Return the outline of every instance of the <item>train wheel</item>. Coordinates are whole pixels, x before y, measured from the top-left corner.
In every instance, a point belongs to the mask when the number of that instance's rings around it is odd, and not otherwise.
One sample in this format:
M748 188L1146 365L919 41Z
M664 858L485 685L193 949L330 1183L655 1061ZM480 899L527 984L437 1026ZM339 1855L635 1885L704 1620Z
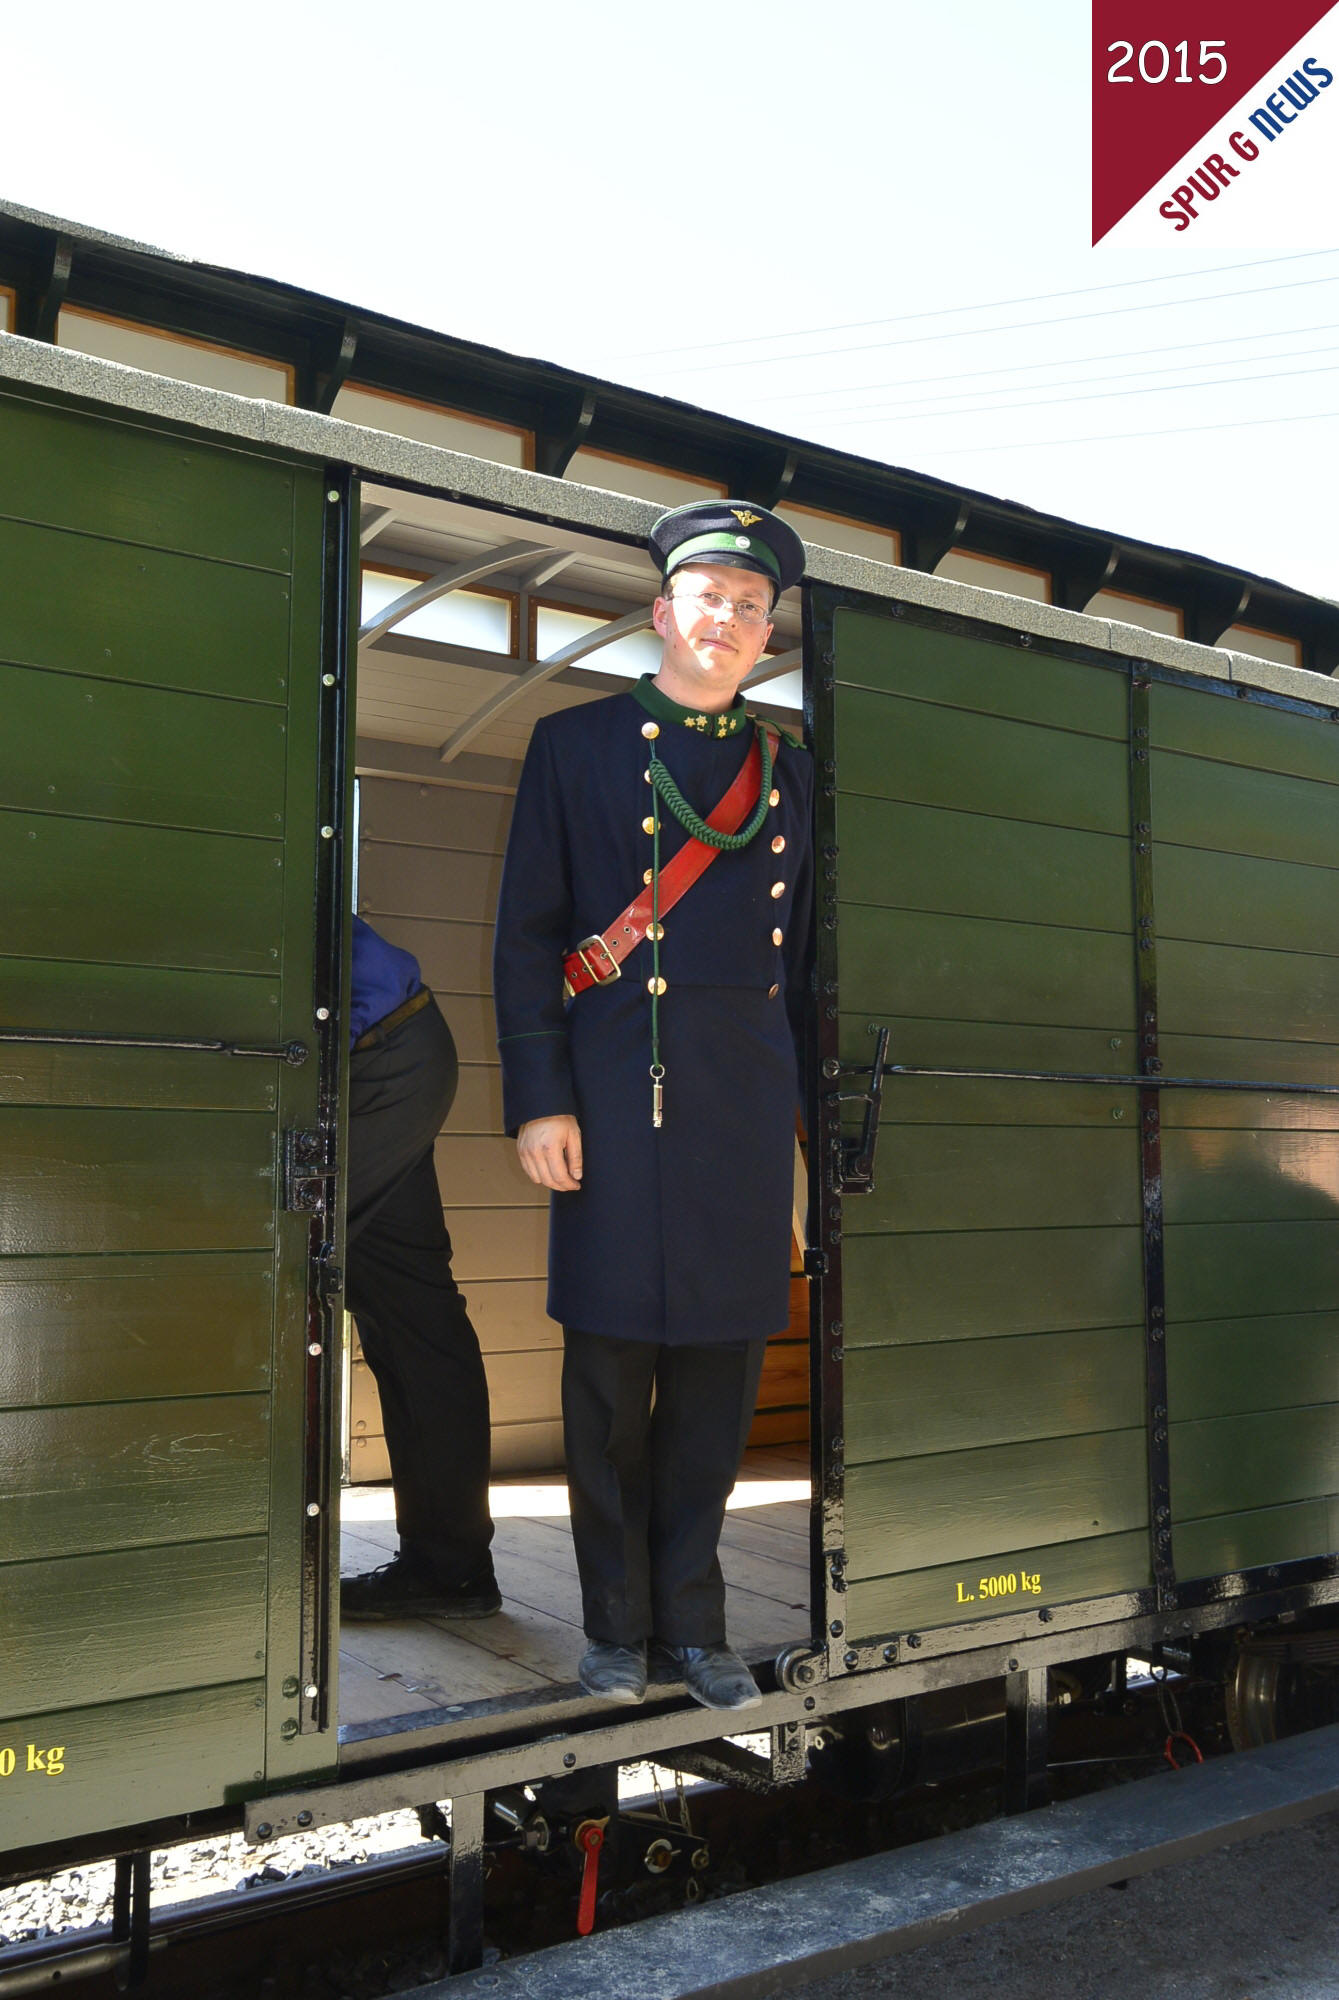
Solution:
M1229 1664L1226 1686L1226 1708L1230 1739L1236 1750L1253 1748L1339 1720L1339 1670L1332 1661L1295 1656L1306 1648L1306 1635L1299 1635L1300 1645L1292 1646L1267 1639L1254 1641L1249 1633L1237 1642ZM1334 1647L1331 1633L1327 1649Z

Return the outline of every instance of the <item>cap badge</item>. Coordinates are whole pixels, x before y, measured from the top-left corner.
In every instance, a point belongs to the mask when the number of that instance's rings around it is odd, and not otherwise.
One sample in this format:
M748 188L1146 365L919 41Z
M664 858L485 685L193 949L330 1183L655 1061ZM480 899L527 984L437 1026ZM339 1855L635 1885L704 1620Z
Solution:
M742 528L748 528L756 524L761 520L762 516L747 509L730 509Z

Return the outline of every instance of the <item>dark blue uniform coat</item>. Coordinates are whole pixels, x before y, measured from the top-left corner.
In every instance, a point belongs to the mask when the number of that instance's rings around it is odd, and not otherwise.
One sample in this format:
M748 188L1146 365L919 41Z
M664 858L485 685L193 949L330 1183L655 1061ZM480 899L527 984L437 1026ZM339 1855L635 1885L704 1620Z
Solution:
M507 1127L565 1112L577 1116L584 1138L582 1190L551 1196L549 1313L584 1332L680 1345L766 1338L787 1325L795 1118L799 1097L797 1047L807 996L812 897L811 758L783 740L772 781L780 799L747 849L721 853L664 919L660 1040L665 1073L663 1127L651 1125L651 943L645 940L624 962L622 978L564 1002L562 959L583 938L606 929L640 890L650 859L647 708L629 691L546 718L536 726L522 775L504 868L496 937L495 988ZM664 717L655 748L689 804L706 818L739 772L753 739L752 728L724 738ZM687 837L662 807L661 866Z

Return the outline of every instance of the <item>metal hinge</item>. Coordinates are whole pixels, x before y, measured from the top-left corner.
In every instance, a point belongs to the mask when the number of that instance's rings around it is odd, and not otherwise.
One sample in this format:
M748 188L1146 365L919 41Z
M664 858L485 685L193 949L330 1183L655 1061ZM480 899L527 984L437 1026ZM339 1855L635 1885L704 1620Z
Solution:
M331 1170L328 1160L325 1136L315 1129L288 1129L283 1136L283 1208L287 1211L320 1215L325 1212L326 1202L325 1184Z

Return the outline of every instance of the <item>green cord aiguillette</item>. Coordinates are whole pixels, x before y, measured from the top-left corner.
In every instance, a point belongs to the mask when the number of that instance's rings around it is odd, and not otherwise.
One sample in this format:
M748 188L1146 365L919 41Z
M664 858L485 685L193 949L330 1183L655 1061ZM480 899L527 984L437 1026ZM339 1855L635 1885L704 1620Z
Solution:
M725 833L711 827L685 800L651 743L648 775L652 786L652 917L649 933L652 945L652 974L650 982L652 1063L649 1071L652 1084L652 1123L655 1128L663 1127L664 1067L661 1061L659 1034L659 1001L662 988L659 947L662 934L659 913L661 801L690 837L721 851L741 851L758 835L768 812L773 773L771 744L766 730L755 723L761 752L761 780L757 804L747 825L735 833Z

